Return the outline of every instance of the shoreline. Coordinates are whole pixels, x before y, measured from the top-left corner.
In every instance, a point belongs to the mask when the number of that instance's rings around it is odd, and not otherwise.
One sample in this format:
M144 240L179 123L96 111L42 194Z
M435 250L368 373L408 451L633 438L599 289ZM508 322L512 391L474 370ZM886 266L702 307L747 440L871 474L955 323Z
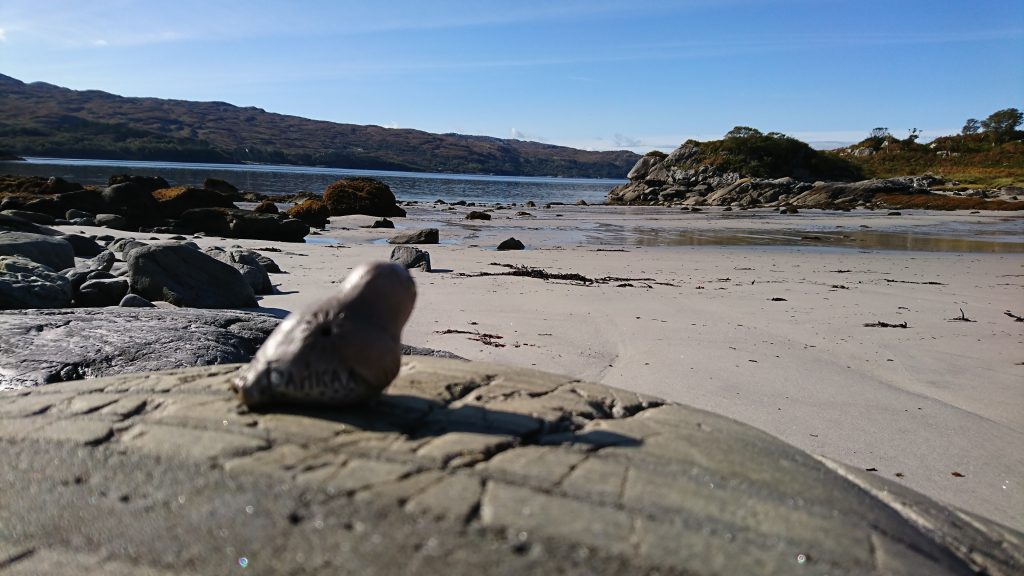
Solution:
M647 223L658 228L728 232L738 220L674 210L563 206L533 209L536 219L497 219L513 211L496 211L489 222L461 220L463 212L421 204L411 206L408 218L394 220L399 231L439 226L442 244L418 246L430 253L435 272L414 271L419 300L402 338L407 344L451 351L468 359L535 368L680 402L749 423L805 450L880 474L931 496L1024 530L1024 459L1024 391L1019 384L1024 371L1019 353L1024 327L1003 314L1006 309L1021 315L1020 294L1024 284L1024 253L1003 254L753 246L637 246L629 243L599 244L580 230ZM261 298L264 311L283 316L332 292L352 267L368 260L386 260L393 246L383 241L396 231L365 228L375 217L333 217L328 230L313 238L337 243L287 243L202 237L198 244L279 249L269 254L287 274L272 276L279 293ZM881 223L931 230L943 226L984 232L989 222L1014 234L1024 219L1003 213L976 214L912 211L901 217L885 217L883 212L783 215L766 211L752 219L766 234L808 219L831 231ZM528 266L594 278L617 277L619 281L591 285L511 276L462 276L507 271L491 263ZM512 234L531 249L498 253L492 247ZM909 324L906 329L864 327L878 321ZM109 230L68 226L63 230L107 234ZM952 321L962 310L973 322Z

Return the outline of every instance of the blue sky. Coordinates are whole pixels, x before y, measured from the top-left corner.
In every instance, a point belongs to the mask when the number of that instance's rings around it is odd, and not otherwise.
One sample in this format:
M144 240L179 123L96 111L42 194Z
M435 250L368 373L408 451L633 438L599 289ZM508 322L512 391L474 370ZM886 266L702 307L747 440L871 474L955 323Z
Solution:
M0 4L0 73L26 81L43 81L78 89L98 89L123 95L222 101L323 120L526 139L593 149L670 150L687 138L715 139L737 124L786 133L811 142L860 140L873 126L888 126L897 137L916 127L929 137L958 131L965 119L1008 107L1024 108L1024 0L689 0L649 2L643 0L377 1L373 2L224 0L128 1L3 0Z

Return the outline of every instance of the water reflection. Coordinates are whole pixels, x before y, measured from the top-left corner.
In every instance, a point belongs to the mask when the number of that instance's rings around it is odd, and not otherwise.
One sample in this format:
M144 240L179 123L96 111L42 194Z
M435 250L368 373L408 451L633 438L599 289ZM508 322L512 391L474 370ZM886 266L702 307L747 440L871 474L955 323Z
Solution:
M779 230L768 232L761 230L685 230L635 226L623 227L606 225L586 233L585 237L588 243L603 245L669 246L790 246L876 250L892 250L975 253L1024 253L1024 235L978 232L962 236L923 233L919 231L848 231L840 233L815 231Z

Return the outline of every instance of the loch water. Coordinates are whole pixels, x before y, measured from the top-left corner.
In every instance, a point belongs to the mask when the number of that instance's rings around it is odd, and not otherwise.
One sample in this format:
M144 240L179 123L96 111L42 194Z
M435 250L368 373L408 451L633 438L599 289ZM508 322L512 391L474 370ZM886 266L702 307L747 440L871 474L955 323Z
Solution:
M112 174L128 174L163 177L172 185L201 185L207 177L220 178L233 184L241 190L269 194L321 193L327 185L339 179L354 176L372 177L388 184L399 200L421 202L442 199L448 202L461 200L480 203L524 203L531 200L539 204L553 202L573 203L582 199L591 204L604 202L609 191L626 180L474 175L363 170L299 166L158 162L29 158L24 162L0 162L0 173L27 176L56 176L86 185L105 184Z

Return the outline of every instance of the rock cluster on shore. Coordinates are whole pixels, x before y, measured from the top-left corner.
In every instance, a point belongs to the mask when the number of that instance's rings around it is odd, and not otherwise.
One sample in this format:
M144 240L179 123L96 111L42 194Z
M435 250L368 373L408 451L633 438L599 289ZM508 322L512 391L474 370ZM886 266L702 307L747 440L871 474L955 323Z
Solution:
M898 208L975 209L980 205L988 209L1024 209L1024 202L1015 202L1015 191L977 191L962 197L933 193L931 188L945 183L942 179L932 175L914 176L846 182L802 181L792 177L760 178L699 163L699 143L686 143L667 155L650 154L640 159L628 174L629 183L615 187L608 195L608 204L643 205L723 206L743 208L790 206L805 208L848 209L860 206L873 206ZM984 202L990 198L1003 198L1013 196L1010 201L1000 199Z

